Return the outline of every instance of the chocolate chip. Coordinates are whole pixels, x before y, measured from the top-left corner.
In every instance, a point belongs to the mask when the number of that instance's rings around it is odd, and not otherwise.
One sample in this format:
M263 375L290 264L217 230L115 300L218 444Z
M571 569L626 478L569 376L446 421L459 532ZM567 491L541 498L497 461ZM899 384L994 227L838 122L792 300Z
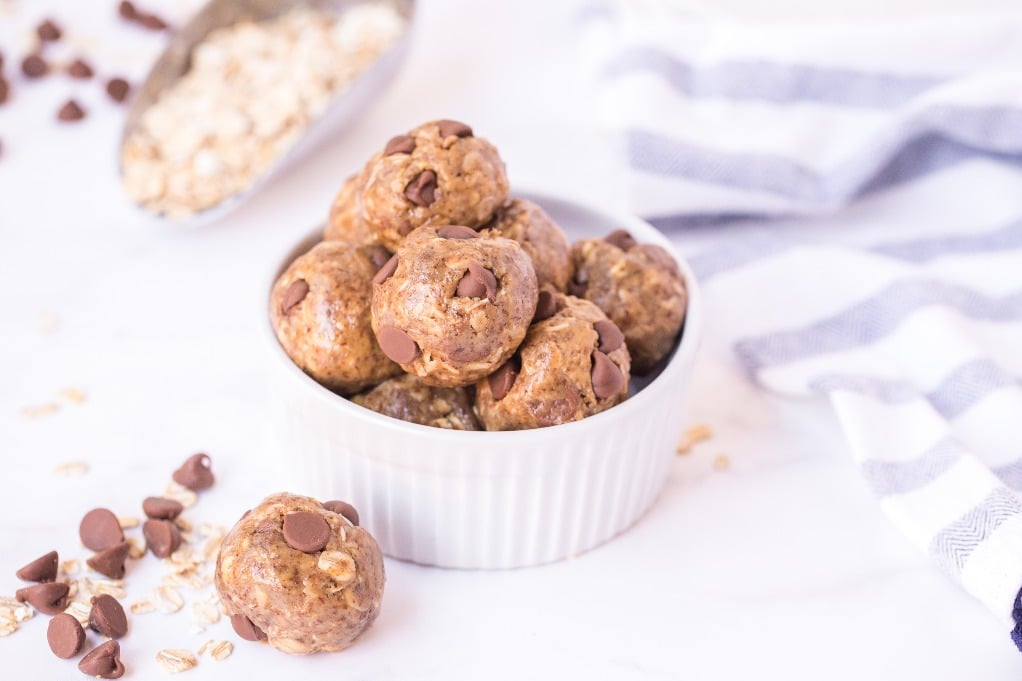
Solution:
M80 652L84 644L86 636L83 627L75 617L66 613L59 613L50 620L47 630L47 641L52 652L58 657L64 659L71 659Z
M233 615L230 619L232 627L235 631L242 639L255 642L267 640L266 634L247 617L243 615Z
M623 344L625 339L623 334L614 322L608 319L604 319L594 323L593 328L597 332L599 339L598 350L603 353L609 353L619 348Z
M437 122L439 132L441 139L445 139L451 136L460 137L471 137L473 132L471 127L459 121L445 119Z
M392 256L391 252L382 246L377 245L372 247L370 254L370 257L372 261L377 268L382 268L390 260Z
M113 597L107 594L100 594L91 599L92 606L90 611L89 620L89 627L99 633L112 639L122 638L127 632L128 628L126 615L122 605Z
M393 326L384 326L377 332L377 339L384 354L393 361L399 364L407 364L413 361L420 354L420 349L413 339L405 331Z
M18 589L14 595L19 602L26 602L39 611L45 614L55 615L63 611L67 606L69 590L69 585L63 582L52 582L38 584Z
M84 656L78 665L79 670L86 675L105 679L117 679L124 675L125 669L120 659L120 646L116 640L110 640L101 644Z
M60 121L65 122L75 122L85 118L86 112L74 99L67 101L59 110L57 116Z
M627 251L636 245L637 243L630 233L627 230L619 229L612 232L605 237L604 241L618 247L623 251Z
M539 291L536 310L533 319L533 323L545 320L553 316L557 311L559 306L557 299L553 293L547 290Z
M156 556L160 558L167 558L179 548L182 538L179 530L172 520L147 519L143 524L143 533L149 549Z
M567 290L569 294L580 298L584 297L586 291L588 286L588 272L585 270L576 270L576 271L572 278L568 283Z
M172 474L172 479L177 483L191 490L196 491L207 489L213 486L215 479L211 469L211 459L207 454L197 453L188 458L179 469Z
M346 502L338 500L332 500L322 503L323 507L332 512L343 516L354 526L359 526L359 515L356 509L350 504Z
M410 154L416 148L415 139L408 135L399 135L390 139L387 144L384 151L385 156L396 154Z
M21 65L22 72L27 78L34 79L39 78L47 74L49 70L48 63L39 55L33 54L27 56L22 60Z
M599 350L595 350L592 355L592 364L591 379L594 393L598 399L605 399L619 394L624 386L624 377L621 371L613 361L605 354Z
M16 577L24 581L37 582L52 582L56 580L58 569L58 553L55 551L51 551L25 565L16 572Z
M47 19L36 27L36 32L40 40L47 42L54 42L59 40L62 36L62 31L58 25L51 20Z
M459 240L473 239L479 237L479 233L469 227L458 225L445 225L438 228L437 233L441 238L450 239L461 239Z
M143 511L148 518L164 520L174 520L183 512L184 508L182 504L175 500L162 497L147 497L142 503L142 507Z
M398 256L395 254L381 267L371 281L375 286L383 283L393 275L398 266Z
M122 0L118 6L118 12L121 17L127 20L133 20L138 16L138 12L133 3L127 0Z
M0 105L4 104L9 99L10 89L10 85L8 81L1 76L0 77Z
M110 98L119 103L124 102L127 98L130 91L130 86L126 80L118 77L108 81L106 85L106 91Z
M92 67L87 62L82 59L77 59L69 65L68 70L70 76L77 79L90 79L94 74Z
M494 274L477 262L469 262L467 271L457 286L456 295L464 297L479 298L485 297L491 301L495 299L497 288L497 281Z
M299 278L294 281L288 286L283 295L280 308L282 315L288 315L290 311L303 301L307 295L310 289L307 283L304 279Z
M82 543L88 548L94 551L102 551L124 541L124 535L117 516L107 508L97 508L88 512L83 518L80 524L79 531Z
M315 513L302 511L289 513L284 517L282 531L285 542L292 548L307 553L314 553L323 549L328 543L331 533L330 526L323 517Z
M431 205L435 200L435 192L437 184L437 178L436 173L432 170L424 170L415 177L406 187L404 191L405 197L414 204L421 207L426 207Z
M95 554L86 561L88 566L94 570L112 579L122 579L125 574L125 562L130 551L130 546L126 541Z
M492 373L487 379L491 394L494 400L499 401L505 397L512 387L520 371L520 366L517 359L513 358Z
M168 24L161 18L155 14L136 12L135 21L142 26L150 30L161 31L168 28Z

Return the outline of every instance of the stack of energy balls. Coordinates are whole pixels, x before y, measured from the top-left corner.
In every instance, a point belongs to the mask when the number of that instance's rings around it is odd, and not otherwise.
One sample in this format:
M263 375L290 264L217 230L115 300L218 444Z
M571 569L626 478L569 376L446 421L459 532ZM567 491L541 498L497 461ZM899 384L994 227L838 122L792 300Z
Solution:
M413 423L460 430L511 430L543 427L579 420L612 407L627 398L630 375L651 372L672 350L685 316L687 295L677 263L662 247L637 243L625 230L570 245L562 231L536 203L510 196L504 164L494 146L457 120L431 121L394 138L342 187L332 207L323 241L296 259L278 279L271 294L270 315L278 340L292 360L320 384L364 407Z

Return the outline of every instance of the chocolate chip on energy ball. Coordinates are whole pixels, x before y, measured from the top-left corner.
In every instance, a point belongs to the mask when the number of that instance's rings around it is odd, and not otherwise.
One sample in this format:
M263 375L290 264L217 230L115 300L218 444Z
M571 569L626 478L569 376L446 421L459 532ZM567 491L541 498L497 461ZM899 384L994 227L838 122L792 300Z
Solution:
M556 297L548 290L539 291L536 310L533 319L533 323L539 322L547 319L553 316L558 311L558 305Z
M107 508L97 508L87 512L80 523L79 532L82 543L88 548L94 551L102 551L124 541L124 534L117 516Z
M628 251L638 243L636 241L628 231L621 229L613 231L604 238L604 241L620 248L621 250Z
M50 620L47 629L47 641L52 652L58 657L64 659L71 659L80 652L85 642L86 634L80 622L72 615L65 613L59 613Z
M568 283L567 289L569 294L578 297L584 297L588 284L588 273L584 270L577 270L572 278Z
M415 142L414 138L408 135L399 135L390 139L387 144L384 151L384 156L389 156L395 154L410 154L415 148Z
M52 582L56 580L58 569L58 555L57 551L51 551L25 565L16 572L17 578L24 581L37 582Z
M130 545L126 541L97 553L86 561L87 565L94 570L111 579L122 579L125 574L125 563L130 551Z
M48 63L38 54L32 54L25 57L21 63L21 70L26 77L32 79L40 78L48 73L49 69Z
M171 521L165 520L149 519L143 523L143 533L148 547L154 555L160 558L167 558L179 548L182 539L179 528Z
M375 286L383 283L393 275L398 266L398 258L396 254L388 259L378 271L371 281Z
M411 362L420 354L420 349L413 339L405 331L393 326L386 326L381 328L377 334L377 339L385 355L398 364L406 364Z
M405 197L414 204L421 207L426 207L431 205L435 200L435 192L437 184L437 178L436 173L432 170L424 170L415 177L406 187L404 191Z
M68 74L72 77L78 79L90 79L94 74L92 67L87 62L82 59L75 59L68 67Z
M303 279L297 279L291 283L285 291L281 303L281 314L286 315L304 300L310 290L307 282Z
M344 517L354 526L359 526L359 515L356 509L349 503L339 500L331 500L322 503L323 507L328 510Z
M597 350L592 353L592 368L591 377L594 393L598 399L605 399L618 394L624 386L624 378L621 371L607 355Z
M625 339L623 334L613 321L608 319L595 322L593 326L599 337L598 351L605 353L609 353L619 348L623 344Z
M471 137L473 134L472 128L466 124L453 120L440 120L437 123L439 129L440 137L445 138L452 136L459 137Z
M513 357L488 377L488 383L493 399L498 401L504 398L512 388L520 370L518 363Z
M329 541L331 531L329 525L323 517L315 513L303 511L289 513L284 517L282 532L285 542L292 548L307 553L314 553L323 549Z
M243 615L233 615L230 619L232 627L235 631L242 639L255 642L261 641L265 641L267 638L266 634L247 617Z
M459 283L456 290L457 296L476 298L486 298L493 301L496 295L497 281L494 274L477 262L468 262L468 270Z
M45 614L55 615L63 611L67 606L69 590L69 585L62 582L54 582L50 583L44 583L18 589L14 595L19 602L26 602L39 611Z
M74 99L68 101L59 109L57 117L60 121L67 122L75 122L85 118L86 112Z
M47 42L59 41L62 36L62 31L58 25L51 20L47 19L36 27L36 32L40 40Z
M184 508L182 504L175 500L162 497L147 497L142 503L142 507L143 511L148 518L163 520L174 520L183 512Z
M211 460L209 456L203 453L197 453L188 458L180 468L173 473L172 478L175 482L191 490L196 491L207 489L213 486L215 479L211 469Z
M479 237L479 233L468 227L460 225L445 225L438 228L437 232L438 236L447 239L473 239Z
M375 245L370 252L370 257L372 261L378 268L382 268L393 257L390 251L388 251L384 246Z
M106 91L110 98L119 103L124 102L127 98L130 91L130 86L126 80L118 77L108 81L106 85Z
M91 608L89 618L89 626L95 631L112 639L122 638L127 632L128 628L126 615L122 605L113 597L107 594L100 594L91 599Z
M125 669L120 659L120 646L116 640L110 640L101 644L84 656L78 666L80 671L89 676L107 679L117 679L124 675Z

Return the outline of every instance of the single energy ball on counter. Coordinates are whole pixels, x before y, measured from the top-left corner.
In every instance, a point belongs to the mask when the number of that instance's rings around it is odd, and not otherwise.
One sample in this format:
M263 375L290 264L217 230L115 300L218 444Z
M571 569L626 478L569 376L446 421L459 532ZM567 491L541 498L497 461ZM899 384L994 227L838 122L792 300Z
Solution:
M455 224L478 228L488 222L508 197L509 187L504 165L495 147L482 138L475 137L470 127L457 121L442 120L429 122L390 140L384 149L372 157L364 168L364 184L360 201L361 217L373 227L380 242L392 250L415 228L425 225Z
M332 203L323 237L323 241L339 241L359 245L372 244L377 241L375 233L368 224L361 217L358 203L360 186L360 176L356 175L346 181Z
M369 391L351 398L354 403L387 416L422 425L457 430L483 430L473 411L473 400L468 389L462 387L448 388L430 386L409 373L388 380Z
M522 341L535 312L538 293L536 275L528 255L516 242L498 237L483 237L468 227L448 225L437 227L421 227L406 238L389 262L377 273L372 294L372 326L383 352L406 371L435 386L454 387L471 384L504 364Z
M370 311L373 278L392 255L381 246L358 246L336 241L320 243L294 261L276 282L271 293L270 306L271 323L282 348L300 368L324 386L343 395L356 393L400 373L402 369L387 357L377 342L371 326Z
M383 558L375 539L357 523L357 515L345 502L319 502L313 498L286 493L271 495L242 517L223 539L213 580L225 609L239 637L254 641L266 640L273 647L291 654L340 651L350 646L378 617L385 581Z
M519 243L532 260L540 288L548 284L560 291L564 291L572 273L570 245L564 233L539 205L525 199L516 198L499 210L493 220L484 231L488 235L505 237Z
M545 427L579 420L603 411L623 401L627 396L630 367L630 358L624 335L594 303L546 289L540 295L536 319L514 357L492 374L477 383L476 411L487 430L515 430Z
M627 231L617 230L603 239L587 239L578 241L572 246L571 255L575 272L567 292L595 303L623 331L632 359L632 368L635 374L646 374L670 352L682 326L687 308L687 293L679 267L673 257L661 247L650 244L638 244Z

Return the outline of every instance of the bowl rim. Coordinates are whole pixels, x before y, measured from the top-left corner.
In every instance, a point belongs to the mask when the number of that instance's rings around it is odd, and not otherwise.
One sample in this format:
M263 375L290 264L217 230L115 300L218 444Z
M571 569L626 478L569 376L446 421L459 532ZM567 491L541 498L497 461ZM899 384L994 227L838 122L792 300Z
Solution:
M296 257L305 251L298 250L307 244L309 248L319 242L324 226L318 226L296 241L282 259L275 262L269 272L262 292L260 308L262 335L277 363L303 387L306 395L333 407L347 418L365 422L371 426L397 431L411 438L456 442L460 445L472 443L492 443L499 437L507 444L527 444L536 440L585 434L583 429L617 420L635 423L633 416L641 414L646 402L657 398L658 389L668 385L673 377L679 376L686 366L693 364L702 334L702 296L692 268L663 233L638 216L589 206L574 198L525 189L514 193L512 198L521 198L532 201L549 212L547 205L560 204L566 208L583 213L598 214L603 220L617 224L633 233L640 243L654 243L662 247L675 258L684 280L688 297L686 315L681 338L660 373L643 388L623 402L592 416L577 421L534 429L499 431L464 431L426 426L384 415L359 405L319 384L291 360L277 339L267 308L277 279Z

